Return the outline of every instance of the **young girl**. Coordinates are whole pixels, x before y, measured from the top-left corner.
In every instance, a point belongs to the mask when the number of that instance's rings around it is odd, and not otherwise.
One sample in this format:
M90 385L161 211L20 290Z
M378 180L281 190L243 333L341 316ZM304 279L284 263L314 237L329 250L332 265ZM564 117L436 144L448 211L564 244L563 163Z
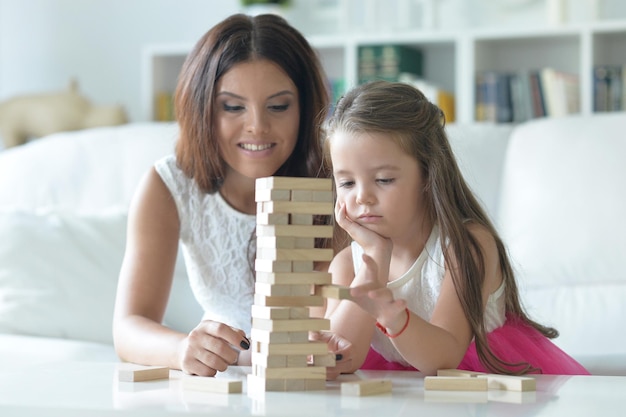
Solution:
M549 340L559 335L556 330L532 321L522 309L514 276L504 245L484 211L462 177L444 131L445 120L442 112L419 91L406 84L377 81L354 88L340 100L328 124L326 149L333 171L337 195L336 221L353 239L352 244L337 255L330 266L334 283L352 287L353 300L329 301L327 311L332 331L350 341L353 347L351 368L342 371L361 369L417 369L426 374L435 374L438 369L455 368L494 373L517 374L534 373L557 374L588 374L586 370Z

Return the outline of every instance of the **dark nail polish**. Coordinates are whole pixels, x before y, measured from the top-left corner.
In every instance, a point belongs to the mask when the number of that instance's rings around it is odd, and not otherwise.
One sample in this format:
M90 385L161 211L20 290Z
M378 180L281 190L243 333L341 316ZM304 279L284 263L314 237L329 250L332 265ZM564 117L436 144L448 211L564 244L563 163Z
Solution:
M341 354L336 354L336 359L337 361L342 359L343 357L343 355Z
M250 346L250 343L248 339L246 338L240 342L240 346L245 350L248 350Z

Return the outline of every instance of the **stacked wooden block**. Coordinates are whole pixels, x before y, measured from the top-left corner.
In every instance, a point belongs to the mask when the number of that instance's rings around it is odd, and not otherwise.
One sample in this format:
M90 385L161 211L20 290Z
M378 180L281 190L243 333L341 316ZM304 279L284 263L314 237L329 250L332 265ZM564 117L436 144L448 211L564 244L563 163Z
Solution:
M328 352L327 343L309 341L309 331L329 330L330 320L310 317L310 307L323 305L325 296L333 292L330 273L314 271L314 262L329 262L333 255L332 249L316 247L316 238L332 238L333 228L329 225L314 225L314 215L333 215L332 183L330 179L279 177L257 178L256 187L257 215L257 241L255 298L252 313L251 347L252 351L252 373L248 375L248 391L300 391L325 389L326 367L334 365L334 356Z

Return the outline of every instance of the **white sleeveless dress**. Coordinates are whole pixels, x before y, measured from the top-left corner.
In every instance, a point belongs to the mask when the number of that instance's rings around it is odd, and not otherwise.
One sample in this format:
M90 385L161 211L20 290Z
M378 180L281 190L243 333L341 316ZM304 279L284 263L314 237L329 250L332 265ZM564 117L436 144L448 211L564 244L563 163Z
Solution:
M215 320L243 330L250 335L251 323L251 308L254 296L254 264L250 257L254 254L256 246L254 235L256 224L255 215L241 213L230 206L219 193L209 194L201 191L194 180L189 178L178 168L174 154L161 159L155 163L156 170L172 194L177 208L180 222L180 240L191 287L196 299L204 310L204 319Z
M431 317L440 292L445 272L444 257L440 242L439 227L435 225L423 250L414 263L403 275L386 285L393 293L395 298L406 300L408 309L428 322ZM505 298L504 283L489 297L485 313L485 321L486 331L490 332L504 324L506 320L505 313ZM376 329L370 346L388 361L396 362L405 366L410 366L393 345L389 339L380 330ZM354 268L355 272L361 267L363 250L356 242L352 242L351 246Z

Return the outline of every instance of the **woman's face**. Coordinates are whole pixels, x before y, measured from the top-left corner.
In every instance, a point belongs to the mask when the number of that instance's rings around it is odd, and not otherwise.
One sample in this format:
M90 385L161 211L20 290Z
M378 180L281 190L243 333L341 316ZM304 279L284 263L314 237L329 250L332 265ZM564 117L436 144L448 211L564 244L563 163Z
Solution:
M288 158L294 149L297 142L300 118L299 95L296 86L279 65L267 60L253 60L235 65L221 77L217 85L214 107L214 118L221 156L228 166L226 176L236 174L253 179L273 175Z

